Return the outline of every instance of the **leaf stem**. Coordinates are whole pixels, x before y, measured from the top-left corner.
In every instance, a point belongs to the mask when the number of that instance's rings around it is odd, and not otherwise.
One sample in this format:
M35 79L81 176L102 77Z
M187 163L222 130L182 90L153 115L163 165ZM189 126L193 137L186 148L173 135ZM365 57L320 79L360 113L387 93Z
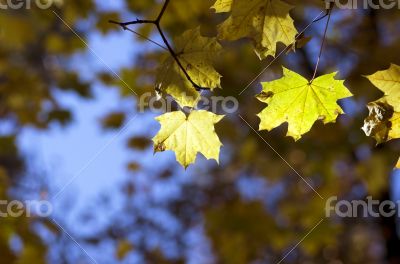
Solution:
M324 46L325 44L327 33L332 12L333 6L332 6L328 9L327 10L327 14L323 17L321 19L327 16L328 17L324 32L320 49L317 61L313 75L313 76L309 83L310 84L313 82L316 77L318 69L322 55Z
M165 46L158 43L147 38L146 39L168 51L184 74L187 79L193 86L197 91L204 90L209 90L209 88L202 87L196 84L190 76L180 61L177 54L173 49L165 35L161 27L160 23L163 16L169 4L170 0L165 0L164 4L159 14L155 20L143 20L137 19L133 21L125 22L121 22L110 20L109 23L117 24L117 25L121 26L124 30L133 31L128 28L129 25L150 24L155 25L162 39ZM139 33L133 32L137 34Z

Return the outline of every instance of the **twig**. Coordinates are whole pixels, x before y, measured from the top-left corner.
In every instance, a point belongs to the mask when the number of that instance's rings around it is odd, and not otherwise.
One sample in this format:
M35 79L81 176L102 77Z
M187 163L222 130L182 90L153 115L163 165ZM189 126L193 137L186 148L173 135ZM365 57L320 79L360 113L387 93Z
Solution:
M326 39L327 32L328 30L329 24L331 17L333 6L332 6L327 10L327 14L323 17L328 17L324 32L320 49L317 61L313 75L313 76L309 83L310 84L313 82L316 77L322 54L324 46Z
M264 74L267 69L283 54L292 47L293 43L294 45L298 39L310 26L324 18L328 15L333 6L331 6L329 10L328 8L325 15L321 16L323 12L323 11L308 24L297 36L293 42L282 50L267 66L263 68L263 69L257 76L253 78L251 82L249 82L245 88L238 94L241 95L263 74Z
M165 47L162 45L151 40L150 41L155 44L162 47L164 49L168 50L170 54L174 59L177 64L184 74L187 79L193 86L197 91L204 90L209 90L209 88L202 87L196 84L192 79L180 61L177 55L170 44L163 31L160 24L162 18L169 4L170 0L165 0L164 4L159 14L155 20L143 20L137 19L133 21L125 22L119 22L111 20L108 22L111 23L116 24L120 26L125 30L133 31L128 28L129 25L147 24L151 24L155 25L164 43ZM133 32L137 34L139 33Z
M322 16L314 20L313 19L313 23L319 22L319 21L323 19L329 15L332 9L332 5L330 8L326 9L326 13Z
M129 28L125 28L127 29L123 29L133 33L134 34L135 34L140 37L150 42L167 51L169 51L166 47L159 43L147 37L142 34L138 33L138 32L133 30ZM115 21L109 21L112 23Z

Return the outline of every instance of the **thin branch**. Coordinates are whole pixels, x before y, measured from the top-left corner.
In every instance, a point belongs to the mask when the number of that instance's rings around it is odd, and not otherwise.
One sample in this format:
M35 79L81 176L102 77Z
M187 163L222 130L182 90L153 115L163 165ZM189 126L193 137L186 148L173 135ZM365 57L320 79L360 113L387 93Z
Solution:
M160 12L156 20L156 21L158 25L161 20L165 12L170 1L171 0L165 0L164 4L161 11Z
M136 19L135 21L123 22L119 22L111 20L108 22L111 23L119 25L125 29L127 29L127 26L131 25L146 24L156 24L157 20L144 20Z
M156 20L143 20L137 19L133 21L125 22L119 22L111 20L108 22L111 23L116 24L120 26L125 30L132 31L137 34L139 34L128 28L129 25L150 24L155 25L164 43L165 47L162 45L151 40L147 38L145 38L164 49L168 50L170 54L174 59L177 64L184 74L187 79L193 86L197 91L204 90L209 90L209 88L202 87L196 84L192 79L180 61L178 57L179 55L175 53L175 52L170 44L163 31L160 24L162 18L169 4L170 0L165 0L164 4Z
M314 20L313 19L313 23L319 22L319 21L323 19L329 15L332 9L333 8L328 8L330 9L326 9L326 13L322 16Z
M142 34L127 27L123 29L126 30L150 42L167 51L169 51L166 47L159 43L147 37ZM118 24L119 26L119 23L111 20L109 22L114 24Z
M324 32L320 49L317 61L313 75L313 76L309 83L311 84L313 82L316 77L317 73L321 58L324 46L326 39L328 29L333 7L332 7L326 11L328 12L327 15L324 17L328 16L328 17Z

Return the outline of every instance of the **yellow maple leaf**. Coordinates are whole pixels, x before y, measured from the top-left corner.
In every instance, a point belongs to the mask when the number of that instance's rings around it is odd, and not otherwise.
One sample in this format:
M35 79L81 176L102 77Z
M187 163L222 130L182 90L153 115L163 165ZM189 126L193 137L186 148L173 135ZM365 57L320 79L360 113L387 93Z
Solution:
M393 106L395 111L400 111L400 66L392 63L388 70L379 71L366 77L380 90L385 94L386 101Z
M200 29L196 28L185 32L175 41L175 50L178 59L194 83L201 87L212 89L216 88L220 88L220 81L221 75L213 68L213 61L222 49L215 38L202 37L200 33ZM181 107L193 107L197 105L200 96L198 91L194 88L192 83L187 78L173 57L169 57L163 64L157 75L157 86L160 90L165 92L173 97Z
M379 71L366 77L379 89L384 92L384 96L376 101L369 103L367 106L369 110L369 116L365 119L363 129L367 136L374 137L378 143L382 143L394 139L400 138L400 66L393 64L387 70ZM400 162L396 165L400 167Z
M279 0L217 0L212 8L218 13L231 12L231 16L223 23L219 27L219 38L226 40L235 40L243 38L249 38L253 40L256 52L260 59L264 59L268 56L275 56L277 43L280 42L288 46L294 43L297 32L292 18L289 13L293 7Z
M386 70L377 72L366 77L379 89L384 92L384 96L376 101L368 104L367 106L369 110L369 116L365 119L363 129L366 134L375 138L378 143L382 143L400 137L400 66L393 64L391 64L390 68Z
M335 122L338 115L343 113L343 109L337 104L337 100L352 96L348 89L344 85L344 81L334 79L336 73L333 73L321 76L310 82L300 75L288 69L283 68L284 76L280 79L274 81L262 83L263 87L262 93L256 97L261 101L269 105L258 115L261 121L259 130L270 130L286 122L288 123L288 130L287 135L292 137L296 140L300 139L302 135L308 132L317 120L322 120L325 124L331 122Z
M155 119L161 124L161 128L157 135L153 139L155 152L162 152L168 150L174 151L178 162L185 168L195 162L197 153L200 152L208 159L214 159L219 163L219 154L222 144L215 132L214 125L220 121L224 116L214 114L214 113L202 110L197 111L192 111L187 117L183 112L179 111L168 113L160 116Z

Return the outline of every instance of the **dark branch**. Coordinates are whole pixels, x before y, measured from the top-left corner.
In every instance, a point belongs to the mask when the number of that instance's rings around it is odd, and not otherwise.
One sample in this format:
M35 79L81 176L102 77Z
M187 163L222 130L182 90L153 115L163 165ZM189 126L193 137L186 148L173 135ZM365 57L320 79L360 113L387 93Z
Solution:
M150 42L154 44L167 51L169 51L166 47L159 43L145 36L144 35L137 32L129 28L123 23L118 22L111 20L109 20L109 23L111 23L115 24L120 25L123 29L133 33L142 38L145 39Z
M125 29L127 29L127 26L131 25L144 24L155 24L158 22L155 20L142 20L136 19L138 20L127 22L119 22L111 20L109 20L109 23L111 23L119 25Z
M158 25L161 20L165 12L170 1L171 0L165 0L165 2L162 8L162 9L159 14L156 20L157 22Z
M170 54L174 59L177 64L184 74L187 79L193 86L197 91L204 90L209 90L209 88L202 87L196 84L192 79L182 64L179 59L179 55L176 54L165 35L161 27L160 23L163 16L167 8L170 1L171 0L165 0L164 4L156 20L144 20L136 19L135 21L123 22L119 22L111 20L108 22L111 23L116 24L120 26L125 30L127 30L132 31L127 27L130 25L147 24L151 24L155 25L164 43L165 47L151 40L150 41L165 49L169 51ZM133 32L137 34L139 33Z
M325 14L322 16L314 20L313 19L313 23L319 22L321 20L328 16L331 11L331 9L327 9Z

